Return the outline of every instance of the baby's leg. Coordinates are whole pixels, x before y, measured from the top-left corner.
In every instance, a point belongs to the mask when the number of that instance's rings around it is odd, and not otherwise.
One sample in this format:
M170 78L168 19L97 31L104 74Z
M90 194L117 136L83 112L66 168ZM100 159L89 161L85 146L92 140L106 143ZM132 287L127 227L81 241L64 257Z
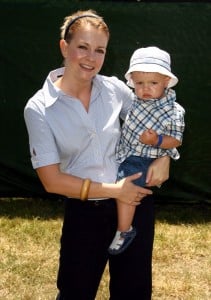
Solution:
M117 200L118 222L118 228L114 238L108 250L109 253L113 255L119 254L126 250L127 248L131 243L135 237L136 235L136 229L131 226L135 212L135 206L125 204Z
M116 199L117 206L118 224L117 230L122 231L120 232L125 232L130 230L135 212L135 206L129 205L124 203L117 200Z
M108 250L110 254L118 254L124 251L132 242L136 235L136 229L132 227L132 223L135 212L135 206L128 205L116 200L117 202L118 223L118 227L114 238ZM134 156L130 156L121 164L118 171L118 175L117 180L118 180L136 173L141 172L142 176L134 182L137 185L145 187L146 176L148 167L152 161L152 159L150 159Z

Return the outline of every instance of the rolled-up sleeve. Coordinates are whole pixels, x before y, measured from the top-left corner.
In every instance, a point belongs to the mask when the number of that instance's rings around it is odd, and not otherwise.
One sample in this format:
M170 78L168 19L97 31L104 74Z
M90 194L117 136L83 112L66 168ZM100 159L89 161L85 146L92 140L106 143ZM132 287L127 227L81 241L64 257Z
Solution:
M29 137L29 143L31 158L32 165L34 169L48 165L59 163L60 161L59 155L57 149L54 137L50 128L44 116L44 110L42 110L42 107L38 107L32 100L26 106L24 110L24 117Z

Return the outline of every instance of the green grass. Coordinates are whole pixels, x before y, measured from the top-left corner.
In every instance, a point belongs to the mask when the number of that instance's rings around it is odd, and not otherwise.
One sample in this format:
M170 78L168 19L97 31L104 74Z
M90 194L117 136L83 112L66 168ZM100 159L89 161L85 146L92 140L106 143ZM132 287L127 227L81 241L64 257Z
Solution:
M159 208L158 213L158 217L156 223L156 231L154 252L153 261L154 295L153 299L175 299L198 300L206 300L211 299L211 237L210 208L201 206L186 206L183 205L175 207L168 206L164 208Z
M63 210L63 201L32 199L0 199L0 295L0 300L54 300L57 292L56 287L56 280L58 264L59 247ZM182 300L211 300L211 218L209 205L186 205L182 204L176 205L156 205L156 230L153 259L153 300L177 299ZM96 300L108 300L108 268L106 268Z

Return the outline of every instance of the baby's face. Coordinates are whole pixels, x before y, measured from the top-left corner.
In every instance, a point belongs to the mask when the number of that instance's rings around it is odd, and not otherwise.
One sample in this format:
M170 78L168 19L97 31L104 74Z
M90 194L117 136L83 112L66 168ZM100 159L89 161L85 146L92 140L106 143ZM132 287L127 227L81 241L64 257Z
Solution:
M163 97L165 89L168 85L168 83L170 79L168 76L153 72L144 72L136 71L131 74L131 78L133 81L136 95L141 99L145 100L154 99L158 99Z

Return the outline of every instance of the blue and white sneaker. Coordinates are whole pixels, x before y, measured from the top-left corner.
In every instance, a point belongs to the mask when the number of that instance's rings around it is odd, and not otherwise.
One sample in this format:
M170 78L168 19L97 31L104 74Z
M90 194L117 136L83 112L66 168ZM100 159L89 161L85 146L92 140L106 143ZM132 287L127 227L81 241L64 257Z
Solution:
M117 231L115 236L111 244L108 249L109 254L116 255L121 253L127 249L134 239L137 233L135 228L131 226L130 230L125 232Z

